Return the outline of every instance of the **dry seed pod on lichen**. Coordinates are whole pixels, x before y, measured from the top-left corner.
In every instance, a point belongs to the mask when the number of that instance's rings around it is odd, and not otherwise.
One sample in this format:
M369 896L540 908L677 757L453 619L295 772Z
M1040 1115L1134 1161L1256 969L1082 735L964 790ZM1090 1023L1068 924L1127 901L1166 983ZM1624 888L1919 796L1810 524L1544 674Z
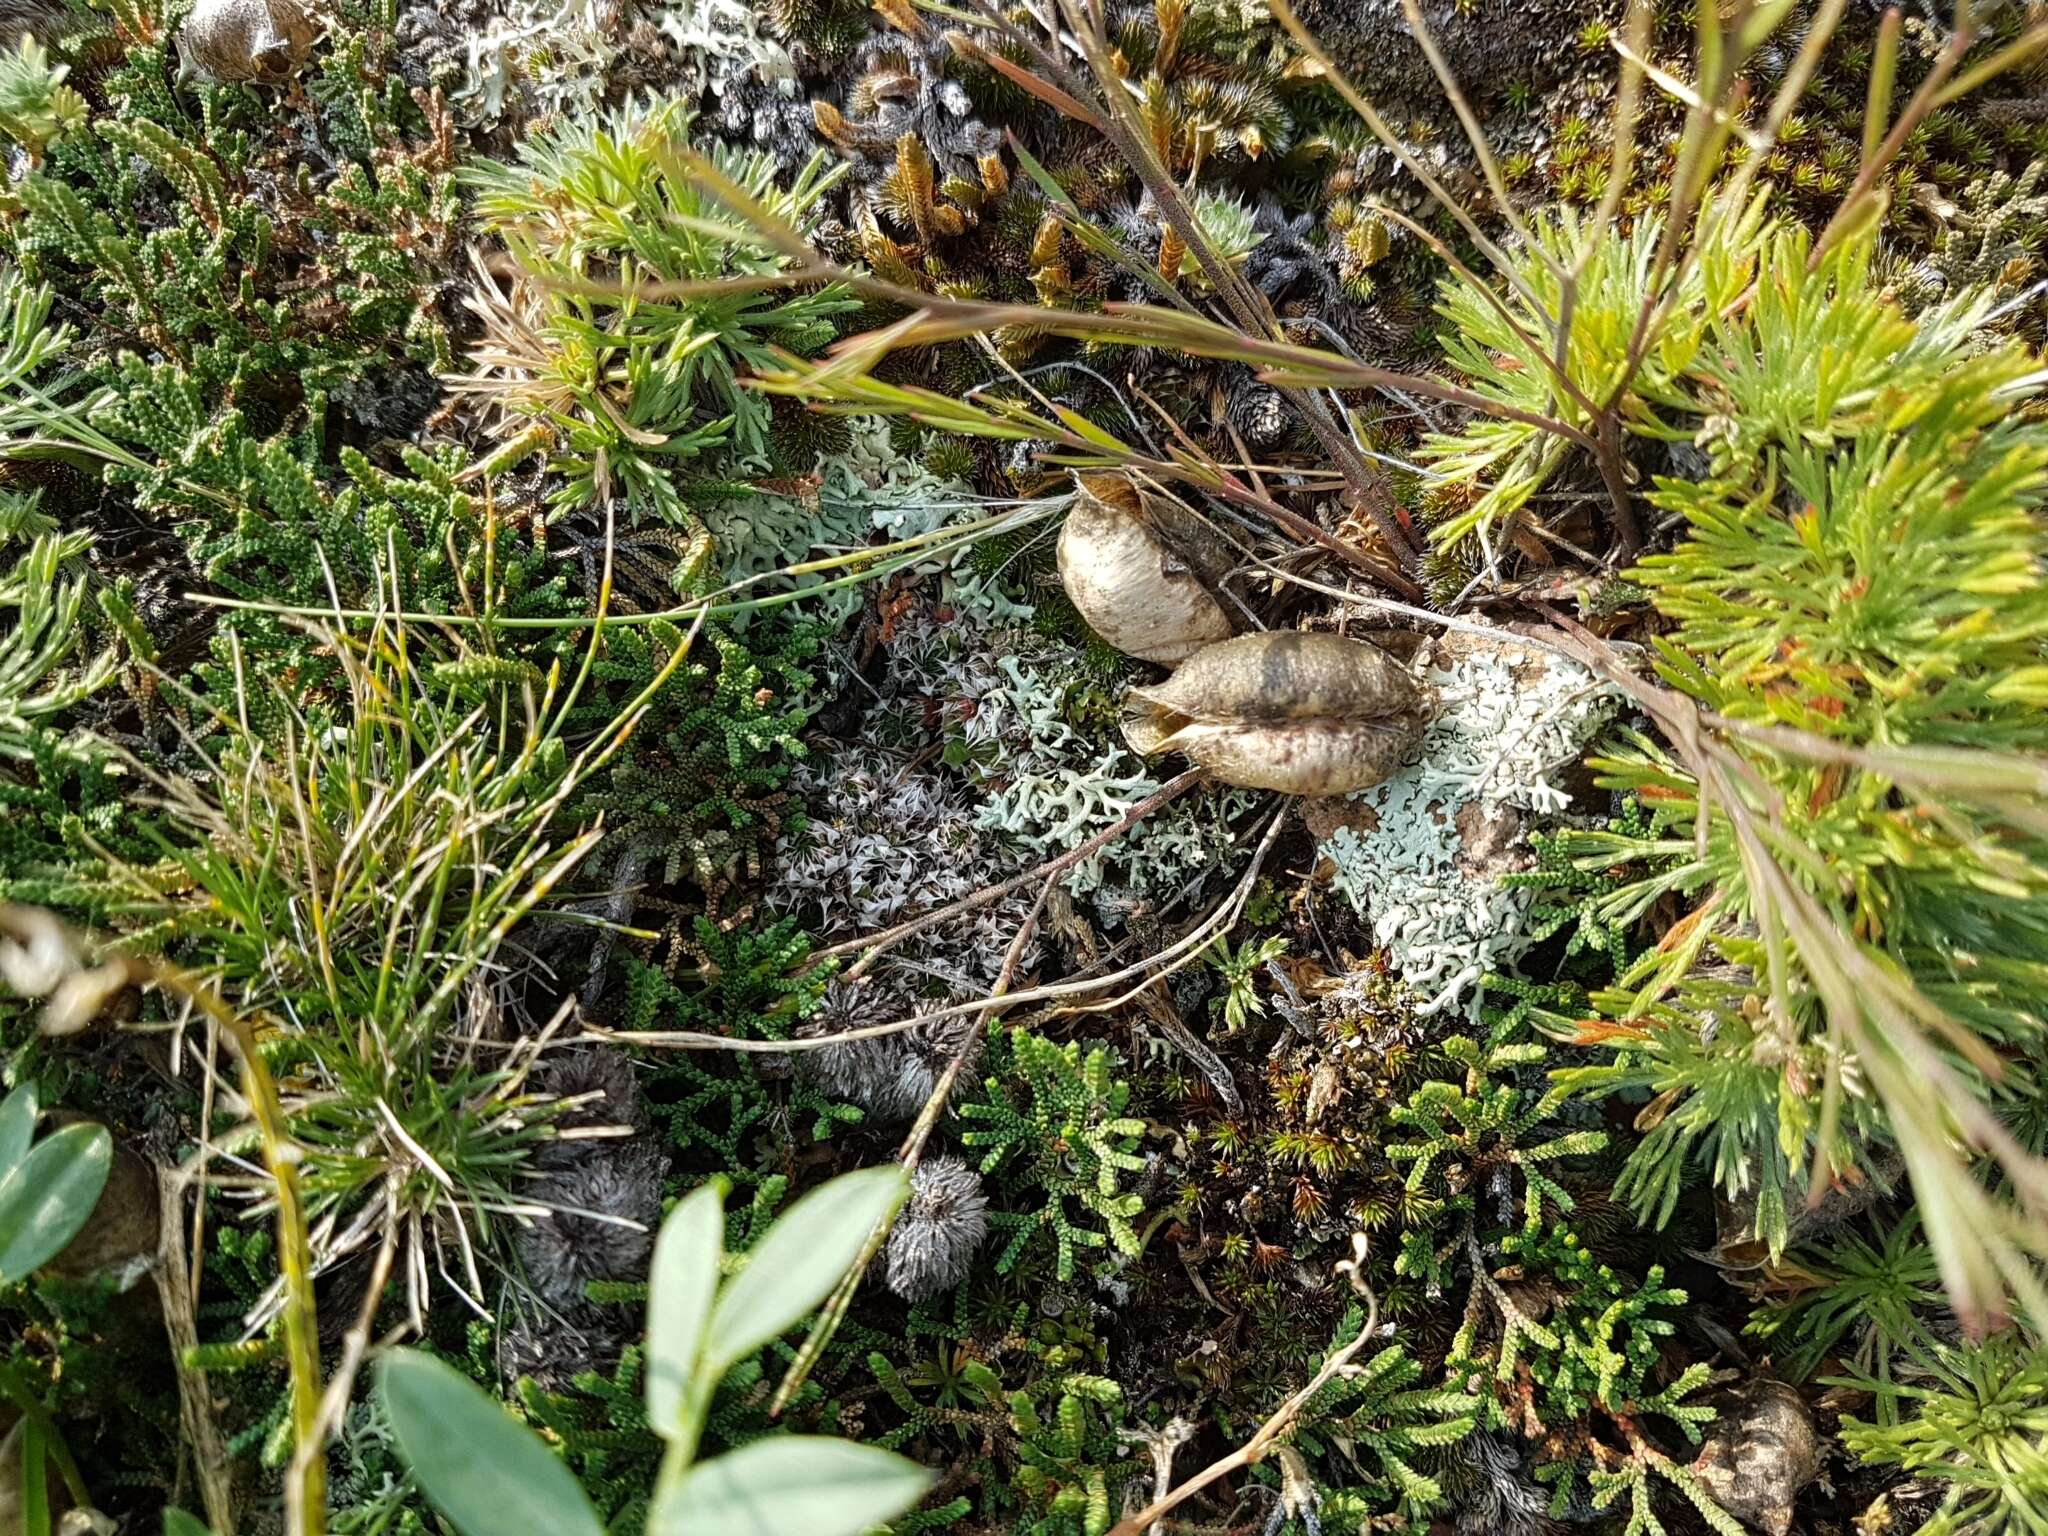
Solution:
M1127 691L1125 737L1141 755L1180 752L1227 784L1307 796L1340 795L1375 784L1391 774L1420 735L1425 722L1424 695L1396 660L1369 643L1332 634L1276 631L1228 639L1199 651L1162 684Z
M1058 541L1058 564L1064 591L1088 625L1108 643L1129 655L1169 665L1184 660L1205 645L1229 637L1232 623L1203 576L1214 563L1201 536L1208 531L1164 498L1142 492L1126 478L1113 475L1076 476L1076 495Z
M310 54L317 30L310 16L293 0L199 0L179 33L187 63L215 81L273 83L284 81Z

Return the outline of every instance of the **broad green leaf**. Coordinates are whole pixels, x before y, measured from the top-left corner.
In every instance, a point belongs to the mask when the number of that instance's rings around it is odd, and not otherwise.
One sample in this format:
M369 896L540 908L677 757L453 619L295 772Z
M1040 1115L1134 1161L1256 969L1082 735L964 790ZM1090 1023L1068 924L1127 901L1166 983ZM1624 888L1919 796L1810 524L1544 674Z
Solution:
M924 1467L876 1447L828 1437L786 1436L757 1441L694 1468L650 1516L646 1536L853 1536L912 1507L931 1486L932 1476Z
M112 1138L103 1126L77 1123L48 1136L0 1180L0 1286L17 1283L62 1251L88 1219L107 1179L112 1161Z
M31 1142L38 1108L33 1084L23 1084L0 1101L0 1178L17 1165L27 1153Z
M751 1252L745 1269L723 1289L713 1313L705 1349L705 1369L718 1375L813 1312L856 1258L875 1225L893 1213L908 1195L908 1181L900 1166L892 1164L844 1174L806 1195L777 1220Z
M210 1529L190 1514L174 1509L166 1509L163 1516L163 1536L214 1536Z
M379 1366L379 1387L401 1454L430 1500L466 1536L499 1536L514 1528L557 1536L604 1536L603 1527L573 1473L542 1440L492 1398L446 1363L415 1350L397 1350L386 1356Z
M650 1427L665 1437L675 1438L681 1425L684 1398L698 1362L716 1294L723 1243L722 1193L715 1184L707 1184L680 1202L664 1222L655 1245L649 1280L645 1398Z

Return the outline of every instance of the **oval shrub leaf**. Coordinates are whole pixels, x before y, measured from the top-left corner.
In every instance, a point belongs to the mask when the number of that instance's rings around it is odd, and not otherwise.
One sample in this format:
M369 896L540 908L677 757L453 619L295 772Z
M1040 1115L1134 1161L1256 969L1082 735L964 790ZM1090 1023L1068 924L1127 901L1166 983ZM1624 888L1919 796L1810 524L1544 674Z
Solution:
M39 1143L0 1180L0 1286L17 1283L62 1251L89 1218L109 1175L112 1158L112 1136L100 1125L78 1124L62 1128Z
M0 1101L0 1177L4 1177L27 1153L31 1142L38 1108L33 1084L23 1084Z
M663 1223L655 1246L650 1274L647 1322L645 1399L650 1427L665 1438L674 1438L680 1429L685 1395L698 1363L717 1290L723 1242L722 1193L715 1184L706 1184L681 1201Z
M705 1369L719 1375L813 1311L857 1257L875 1224L894 1212L908 1194L908 1179L899 1165L891 1164L844 1174L802 1197L774 1224L750 1253L745 1269L725 1287L714 1310L705 1349Z
M930 1471L904 1458L873 1446L826 1437L784 1436L755 1442L693 1468L648 1520L647 1536L854 1536L913 1507L933 1483Z
M563 1536L604 1536L603 1527L573 1473L542 1440L481 1389L444 1362L416 1351L399 1349L385 1356L379 1366L379 1386L399 1450L431 1502L466 1536L498 1536L513 1528Z

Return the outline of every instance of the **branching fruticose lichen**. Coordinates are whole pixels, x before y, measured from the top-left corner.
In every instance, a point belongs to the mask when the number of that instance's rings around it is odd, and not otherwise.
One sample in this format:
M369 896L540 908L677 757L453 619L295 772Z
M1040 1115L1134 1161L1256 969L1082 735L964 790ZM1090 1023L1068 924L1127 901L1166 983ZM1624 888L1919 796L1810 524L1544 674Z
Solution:
M1522 941L1520 922L1533 893L1502 885L1499 876L1525 864L1527 822L1558 817L1572 806L1555 775L1576 759L1614 712L1616 695L1575 662L1507 638L1478 641L1461 635L1440 642L1425 678L1438 695L1438 713L1400 772L1353 797L1347 818L1321 844L1335 868L1334 886L1370 919L1374 936L1421 999L1418 1012L1476 1008L1481 977L1513 959Z

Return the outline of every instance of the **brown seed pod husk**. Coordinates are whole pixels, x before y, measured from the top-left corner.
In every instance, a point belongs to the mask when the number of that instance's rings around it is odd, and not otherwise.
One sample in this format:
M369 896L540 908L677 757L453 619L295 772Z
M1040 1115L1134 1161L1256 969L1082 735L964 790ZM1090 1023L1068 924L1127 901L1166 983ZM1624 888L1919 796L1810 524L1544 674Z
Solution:
M1122 475L1076 475L1076 496L1058 541L1058 564L1063 587L1085 622L1107 642L1126 654L1170 665L1184 660L1203 647L1232 635L1232 624L1210 585L1217 566L1213 535L1169 500L1142 490Z
M178 34L188 61L197 69L218 82L280 83L289 77L309 56L318 32L314 22L295 0L199 0Z
M1716 1419L1690 1471L1719 1505L1754 1530L1773 1536L1785 1536L1793 1524L1795 1503L1801 1491L1817 1477L1820 1463L1819 1440L1812 1413L1796 1389L1767 1377L1747 1381Z
M1306 796L1340 795L1380 782L1396 769L1424 727L1425 697L1398 662L1367 642L1330 634L1279 631L1243 636L1205 647L1160 685L1127 691L1125 733L1132 747L1145 756L1177 750L1227 784Z

